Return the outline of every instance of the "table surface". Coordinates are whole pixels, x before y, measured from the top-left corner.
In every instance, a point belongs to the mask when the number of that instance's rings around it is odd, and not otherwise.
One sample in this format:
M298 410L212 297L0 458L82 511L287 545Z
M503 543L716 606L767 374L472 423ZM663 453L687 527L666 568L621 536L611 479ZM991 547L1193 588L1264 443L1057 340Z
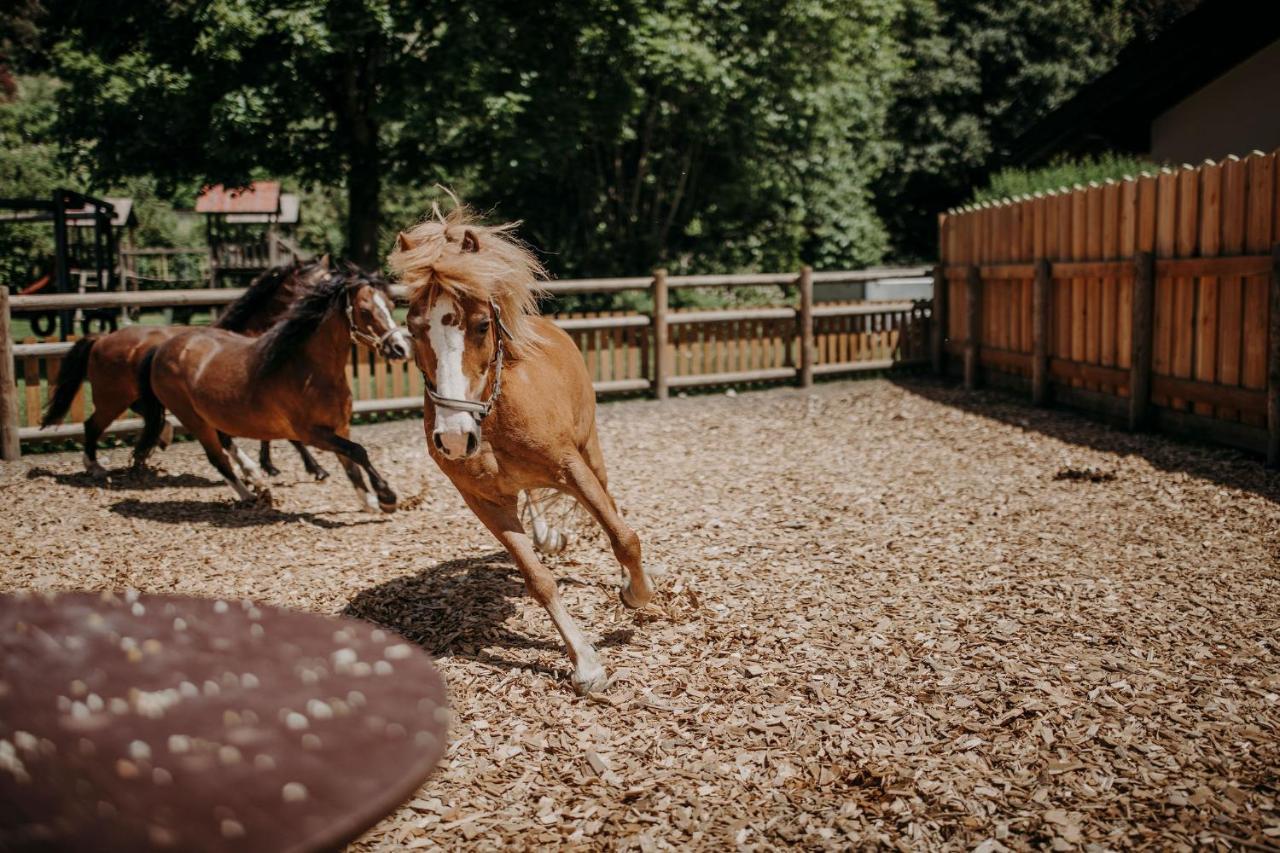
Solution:
M0 850L167 850L307 851L337 848L365 831L415 791L435 767L446 745L448 714L442 681L424 651L369 623L234 601L113 593L30 594L0 597Z

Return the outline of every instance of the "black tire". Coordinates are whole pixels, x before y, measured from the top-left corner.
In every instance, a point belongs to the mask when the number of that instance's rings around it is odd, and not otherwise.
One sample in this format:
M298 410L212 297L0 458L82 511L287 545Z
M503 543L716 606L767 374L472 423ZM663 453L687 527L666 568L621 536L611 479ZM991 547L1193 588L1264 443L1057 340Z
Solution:
M37 337L43 338L52 336L56 331L58 323L58 315L52 311L31 316L31 326L32 330Z

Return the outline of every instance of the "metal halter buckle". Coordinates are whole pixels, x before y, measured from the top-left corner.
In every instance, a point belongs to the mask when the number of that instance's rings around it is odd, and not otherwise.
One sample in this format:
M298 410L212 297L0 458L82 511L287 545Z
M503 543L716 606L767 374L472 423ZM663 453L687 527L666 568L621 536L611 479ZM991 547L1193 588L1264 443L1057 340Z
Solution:
M488 416L499 398L501 391L501 379L504 360L504 338L510 338L510 333L502 322L500 309L495 302L490 301L495 339L495 352L492 362L494 375L493 388L487 399L480 401L474 401L445 397L437 393L432 382L424 376L425 386L427 395L434 405L454 411L469 413L481 420Z

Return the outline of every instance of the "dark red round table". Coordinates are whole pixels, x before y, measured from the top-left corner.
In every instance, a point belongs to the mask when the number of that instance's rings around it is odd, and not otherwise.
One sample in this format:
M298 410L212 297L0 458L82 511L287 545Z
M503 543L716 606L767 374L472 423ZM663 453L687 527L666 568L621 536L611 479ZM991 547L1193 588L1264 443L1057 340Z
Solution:
M446 747L448 715L442 680L424 651L368 623L233 601L112 593L31 594L0 597L0 850L168 850L305 851L335 849L361 834L414 792L429 775Z

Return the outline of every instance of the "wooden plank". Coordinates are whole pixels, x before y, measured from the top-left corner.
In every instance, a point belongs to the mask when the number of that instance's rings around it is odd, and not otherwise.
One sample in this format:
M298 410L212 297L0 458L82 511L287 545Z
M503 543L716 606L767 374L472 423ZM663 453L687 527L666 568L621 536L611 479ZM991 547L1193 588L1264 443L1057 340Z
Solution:
M745 382L768 381L794 378L798 372L794 367L780 367L753 371L711 374L702 373L670 376L669 386L674 388L710 385L731 384Z
M1086 383L1098 385L1123 385L1129 381L1128 371L1077 361L1055 358L1050 360L1049 367L1050 375L1056 379L1069 382L1073 385Z
M1262 253L1230 257L1161 259L1157 261L1157 277L1237 276L1252 275L1269 275L1270 256Z
M1202 382L1214 382L1216 377L1218 356L1217 347L1219 293L1217 277L1207 275L1199 278L1196 288L1193 334L1193 377ZM1199 170L1200 186L1199 229L1199 250L1202 257L1214 257L1220 253L1222 229L1221 211L1223 174L1221 166L1207 161ZM1214 413L1214 407L1204 402L1195 402L1192 407L1196 414L1211 417Z
M1097 275L1086 278L1085 317L1084 327L1085 350L1084 359L1090 363L1101 363L1102 281ZM1099 184L1091 183L1086 193L1086 256L1095 258L1103 256L1104 190ZM1090 390L1103 390L1095 386L1090 386Z
M1070 279L1070 360L1082 362L1085 358L1085 333L1087 302L1087 288L1086 279L1078 275ZM1081 260L1086 256L1088 236L1087 231L1087 198L1084 189L1077 184L1070 196L1071 236L1070 251L1072 259ZM1078 386L1083 385L1077 378L1073 378L1072 384Z
M1154 289L1155 285L1154 256L1150 251L1139 251L1134 259L1135 272L1130 323L1131 333L1130 343L1128 427L1134 431L1145 429L1148 423L1151 399L1154 314Z
M652 303L653 350L654 354L652 391L656 399L665 400L668 396L668 377L669 369L668 352L668 331L667 322L668 300L667 271L659 268L654 274L651 285Z
M1240 379L1242 329L1243 323L1243 281L1239 275L1226 274L1218 283L1216 380L1220 383L1229 386L1238 386ZM1221 253L1228 256L1239 255L1245 251L1245 226L1248 203L1247 164L1233 156L1224 161L1221 206L1222 226ZM1226 420L1237 420L1240 412L1229 407L1219 407L1215 413L1216 417Z
M1042 258L1036 265L1037 274L1033 286L1033 304L1034 325L1033 334L1033 354L1031 367L1032 383L1032 399L1034 404L1042 406L1049 402L1049 377L1048 372L1050 321L1049 306L1051 295L1050 263Z
M9 307L10 297L8 287L0 285L0 461L15 461L20 458L19 411L19 399L14 368L11 316Z
M368 357L371 362L371 398L376 399L392 396L388 393L386 372L387 363L379 353L370 353Z
M356 386L355 395L356 399L371 399L377 396L370 387L370 380L371 374L369 353L362 347L354 347L356 362Z
M799 309L798 314L800 349L800 367L798 373L800 387L810 387L813 383L813 370L815 355L814 349L813 286L813 269L806 265L801 271L799 279Z
M1267 459L1268 465L1280 468L1280 240L1276 241L1272 251L1273 263L1269 286L1268 365L1268 382L1266 396L1266 420L1268 432Z
M1280 170L1276 164L1276 152L1265 155L1251 156L1248 172L1249 209L1246 222L1246 251L1254 253L1268 249L1273 242L1280 242L1280 211L1276 210L1280 193ZM1267 362L1269 323L1269 276L1252 275L1245 279L1243 286L1243 306L1241 384L1248 388L1265 389L1267 385ZM1266 428L1266 421L1254 415L1242 414L1242 422Z
M1001 348L983 347L979 353L978 359L981 366L996 368L1006 372L1019 373L1028 372L1031 368L1032 356L1028 354Z
M1195 278L1180 275L1173 280L1172 333L1170 351L1170 375L1179 378L1192 378L1194 359ZM1198 253L1200 185L1198 170L1185 165L1178 173L1178 208L1175 249L1179 257L1190 257ZM1187 407L1188 401L1178 398L1170 398L1170 407L1181 410Z
M1116 366L1118 361L1116 352L1119 322L1117 314L1119 301L1118 292L1120 281L1099 278L1101 304L1099 323L1100 340L1099 349L1099 362L1105 366ZM1120 185L1110 180L1104 184L1102 191L1102 215L1103 221L1101 255L1113 259L1119 257L1121 198ZM1101 388L1104 392L1115 393L1115 388Z
M23 363L24 385L26 408L26 425L31 426L38 425L40 420L40 405L41 399L40 386L41 382L40 367L42 359L34 358L26 358ZM27 337L24 342L31 343L36 341L35 337Z
M1155 250L1158 266L1160 258L1169 258L1175 255L1178 198L1176 174L1168 169L1162 169L1157 179L1155 226ZM1152 355L1152 370L1154 375L1170 375L1171 342L1173 324L1173 280L1156 274ZM1166 397L1152 397L1152 403L1161 406L1169 405Z
M980 273L984 281L988 283L995 281L1006 281L1030 278L1034 276L1034 264L1019 262L1002 262L998 263L980 265ZM963 274L963 268L958 271Z
M1153 381L1153 391L1163 395L1187 400L1195 404L1204 404L1211 410L1216 406L1224 406L1238 410L1262 414L1266 408L1266 393L1258 390L1224 386L1211 382L1171 377L1155 377ZM1193 412L1199 413L1199 406L1193 406Z
M1116 309L1116 365L1126 369L1131 367L1133 299L1134 286L1132 277L1115 280L1117 302ZM1119 211L1117 256L1132 259L1136 251L1136 239L1138 212L1138 180L1126 179L1120 185L1120 206Z
M970 268L970 274L965 284L966 302L966 315L968 322L964 360L964 386L971 391L978 386L978 356L981 337L982 305L982 284L979 267L975 265Z

